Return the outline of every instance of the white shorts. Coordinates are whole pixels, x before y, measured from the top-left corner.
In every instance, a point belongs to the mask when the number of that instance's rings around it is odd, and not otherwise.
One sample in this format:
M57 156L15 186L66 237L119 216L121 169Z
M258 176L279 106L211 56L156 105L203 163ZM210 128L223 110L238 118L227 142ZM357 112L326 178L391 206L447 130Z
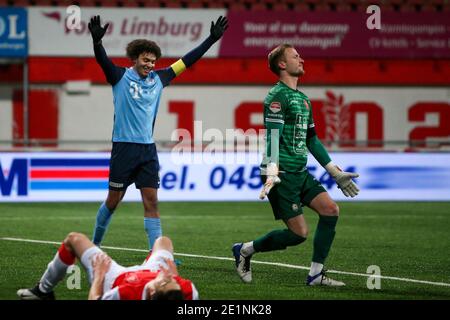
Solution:
M160 270L161 266L168 268L164 258L174 261L174 258L172 253L166 250L157 250L151 254L150 258L141 265L137 265L129 267L123 267L113 260L108 271L105 275L103 290L105 292L111 289L114 282L118 275L124 272L134 271L139 270L149 270L153 272ZM93 277L93 272L92 261L95 255L104 251L97 247L98 246L93 246L85 251L81 257L81 263L88 273L88 277L89 283L92 283Z

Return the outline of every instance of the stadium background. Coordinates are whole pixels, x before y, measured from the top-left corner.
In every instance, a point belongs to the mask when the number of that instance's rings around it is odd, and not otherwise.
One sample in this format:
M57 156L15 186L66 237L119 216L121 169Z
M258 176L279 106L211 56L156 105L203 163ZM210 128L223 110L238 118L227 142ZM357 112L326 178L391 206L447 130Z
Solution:
M226 129L258 130L262 128L261 101L276 79L267 68L266 54L271 49L269 41L294 41L305 61L306 76L300 80L301 89L311 98L319 136L342 168L360 173L361 196L351 202L374 200L378 202L346 204L341 202L343 206L364 205L353 212L377 212L379 207L389 208L391 203L379 201L402 201L392 205L403 214L415 216L429 211L441 219L425 230L426 234L439 234L439 227L449 226L450 174L450 2L446 0L381 0L377 1L327 0L167 1L0 1L0 188L0 214L5 220L1 237L14 237L12 218L30 209L43 220L60 207L43 204L23 204L27 202L95 202L87 207L85 231L90 233L89 210L93 221L96 205L105 198L113 113L111 90L93 56L91 39L86 27L88 19L95 14L115 24L103 43L116 65L130 65L123 53L126 42L138 37L152 38L162 46L163 56L156 67L166 67L208 36L210 21L221 15L229 17L230 27L224 37L194 66L179 77L164 92L156 124L155 137L162 161L160 200L165 201L249 201L229 205L222 202L207 204L188 203L190 214L203 212L206 205L212 216L242 210L249 214L268 209L267 203L256 203L259 186L257 175L259 143L238 138L224 141L207 135L208 129L216 129L225 137ZM170 152L179 137L171 134L178 129L184 129L192 135L192 150L201 155L201 150L213 146L224 149L212 163L176 163ZM347 200L312 158L309 167L338 201ZM376 3L381 9L382 30L368 30L366 7ZM65 23L70 14L65 9L72 4L81 6L81 30L68 30ZM448 266L448 234L438 246L444 254L439 263ZM35 239L56 241L63 232L41 234L35 230ZM139 201L140 195L131 187L124 200ZM162 208L177 213L177 204L162 203ZM449 283L448 270L433 280ZM226 162L226 154L241 155L240 161ZM139 204L129 204L129 210L141 216ZM446 286L433 297L449 298ZM164 224L174 223L166 232L180 231L173 219ZM433 204L403 202L403 201L441 201ZM230 298L213 292L207 298ZM292 298L275 294L258 298ZM70 222L60 229L71 231ZM62 225L48 221L56 230ZM4 250L14 250L3 242ZM272 219L265 211L264 219ZM13 297L5 293L2 298Z

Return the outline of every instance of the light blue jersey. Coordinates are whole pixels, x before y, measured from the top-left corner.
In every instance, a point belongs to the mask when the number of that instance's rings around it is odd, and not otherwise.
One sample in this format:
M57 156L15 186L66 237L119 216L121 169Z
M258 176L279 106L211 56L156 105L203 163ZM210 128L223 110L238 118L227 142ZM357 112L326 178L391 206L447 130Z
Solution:
M133 68L127 68L121 79L113 87L114 118L113 137L113 142L126 142L146 144L154 143L153 136L153 131L155 120L158 110L163 87L163 84L159 76L155 71L151 71L146 78L141 78Z

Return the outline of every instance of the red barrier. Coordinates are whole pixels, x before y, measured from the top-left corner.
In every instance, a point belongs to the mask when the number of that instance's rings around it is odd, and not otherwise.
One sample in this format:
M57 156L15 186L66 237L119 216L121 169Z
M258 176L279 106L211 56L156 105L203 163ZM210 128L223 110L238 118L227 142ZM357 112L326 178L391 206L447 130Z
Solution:
M308 85L398 85L443 86L450 85L450 60L433 60L429 59L413 60L400 60L336 59L330 60L305 58L306 75L302 78L301 83ZM174 84L207 84L224 85L228 84L239 85L243 84L258 85L270 85L276 82L276 78L268 69L266 59L209 59L203 58L192 67L174 80ZM89 80L95 83L106 83L102 70L97 64L94 58L66 58L44 57L33 57L28 59L30 71L29 76L31 83L63 83L69 80ZM176 59L162 59L157 63L157 67L165 67L173 63ZM130 66L129 60L125 58L112 59L117 65Z
M57 92L50 90L30 90L28 99L29 105L29 139L58 140L58 122L59 113ZM23 112L23 95L22 90L14 90L13 97L13 139L24 139ZM56 146L56 143L43 143L42 146ZM23 144L15 144L15 146L23 146Z

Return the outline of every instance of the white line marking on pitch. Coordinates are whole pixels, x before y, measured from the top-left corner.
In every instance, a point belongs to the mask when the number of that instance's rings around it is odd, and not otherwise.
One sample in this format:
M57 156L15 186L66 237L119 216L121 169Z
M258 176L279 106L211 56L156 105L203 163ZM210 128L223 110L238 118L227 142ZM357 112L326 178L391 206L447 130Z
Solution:
M393 280L416 283L426 284L440 286L450 287L450 283L436 282L397 277L387 276L379 276L370 274L358 273L334 270L327 270L328 273L332 273L349 275L365 277L369 277ZM289 264L262 261L252 260L252 263L276 266L296 269L309 270L309 267ZM60 242L49 241L26 239L5 237L1 238L1 240L24 242L44 244L54 244L58 245L62 243ZM227 260L234 261L233 258L213 256L208 256L192 254L178 253L175 252L174 255L179 256L210 259L219 260ZM106 246L102 246L102 249L119 250L125 251L144 252L148 253L148 250L140 249L126 248Z

